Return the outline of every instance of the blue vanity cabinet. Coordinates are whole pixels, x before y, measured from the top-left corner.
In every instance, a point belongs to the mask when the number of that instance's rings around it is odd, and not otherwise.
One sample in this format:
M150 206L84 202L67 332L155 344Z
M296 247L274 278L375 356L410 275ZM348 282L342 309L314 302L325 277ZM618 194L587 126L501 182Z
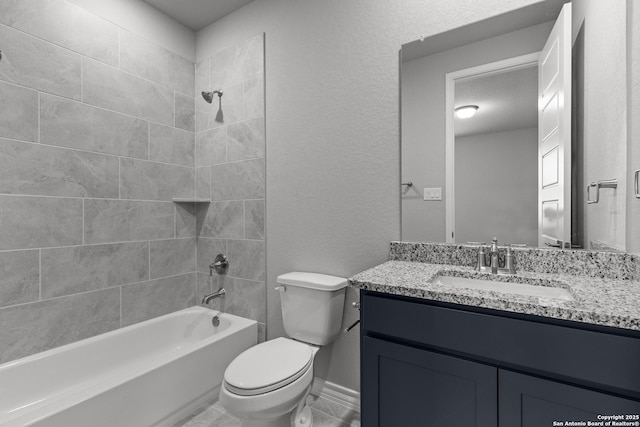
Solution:
M499 412L500 426L524 427L531 426L553 426L555 422L592 420L598 422L598 415L619 415L623 417L620 421L625 421L625 417L629 417L628 422L640 422L640 402L554 381L499 369Z
M362 342L363 350L362 393L362 426L400 426L495 427L497 423L497 389L496 384L497 368L385 340L364 336Z
M367 427L430 426L552 427L554 422L597 420L597 415L640 415L640 332L618 329L438 302L361 290L361 396L362 424Z

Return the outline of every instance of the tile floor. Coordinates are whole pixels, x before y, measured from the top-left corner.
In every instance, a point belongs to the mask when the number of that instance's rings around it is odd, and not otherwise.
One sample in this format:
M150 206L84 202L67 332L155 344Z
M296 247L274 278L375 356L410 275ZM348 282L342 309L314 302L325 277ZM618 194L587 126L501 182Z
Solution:
M309 397L314 400L311 406L314 418L314 427L360 427L360 413L331 400L314 396ZM192 415L175 424L174 427L241 427L240 421L225 410L217 400L209 403L201 408Z

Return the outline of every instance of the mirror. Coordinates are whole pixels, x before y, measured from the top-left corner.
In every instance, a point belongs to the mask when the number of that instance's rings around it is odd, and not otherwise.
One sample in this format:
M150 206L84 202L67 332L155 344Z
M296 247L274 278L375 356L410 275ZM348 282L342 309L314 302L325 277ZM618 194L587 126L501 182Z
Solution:
M539 126L539 107L545 97L538 93L541 53L566 0L548 0L463 27L403 45L401 52L401 184L402 240L459 243L489 241L494 235L503 243L541 246L540 235L546 233L553 217L547 214L545 200L539 201L539 188L551 188L546 184L558 181L556 166L563 157L540 155L538 136L547 134ZM570 115L567 138L567 185L564 191L568 200L564 215L568 221L565 247L607 250L625 250L625 204L627 84L626 73L627 2L623 0L600 2L589 0L572 0L570 15L570 48L568 52L571 72L567 79L569 97L562 102ZM597 204L587 204L586 187L590 182L618 179L617 189L601 188ZM468 119L455 118L455 108L465 105L478 106L475 116Z

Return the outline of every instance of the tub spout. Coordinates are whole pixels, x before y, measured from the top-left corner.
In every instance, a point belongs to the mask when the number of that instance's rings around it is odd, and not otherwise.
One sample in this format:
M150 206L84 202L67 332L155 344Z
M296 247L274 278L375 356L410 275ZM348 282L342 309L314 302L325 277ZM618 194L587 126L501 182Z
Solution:
M220 289L220 290L211 294L203 296L202 304L209 304L210 301L216 298L223 297L226 293L225 289Z

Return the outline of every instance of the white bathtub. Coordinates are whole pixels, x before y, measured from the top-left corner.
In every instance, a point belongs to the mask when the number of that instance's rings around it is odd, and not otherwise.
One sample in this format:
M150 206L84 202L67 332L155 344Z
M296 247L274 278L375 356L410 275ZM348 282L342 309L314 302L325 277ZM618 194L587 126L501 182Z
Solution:
M200 307L194 307L0 365L0 426L93 427L123 427L168 426L186 416L198 406L218 394L225 368L237 355L257 343L257 322L228 314L220 314L220 326L213 328L211 320L219 312Z

